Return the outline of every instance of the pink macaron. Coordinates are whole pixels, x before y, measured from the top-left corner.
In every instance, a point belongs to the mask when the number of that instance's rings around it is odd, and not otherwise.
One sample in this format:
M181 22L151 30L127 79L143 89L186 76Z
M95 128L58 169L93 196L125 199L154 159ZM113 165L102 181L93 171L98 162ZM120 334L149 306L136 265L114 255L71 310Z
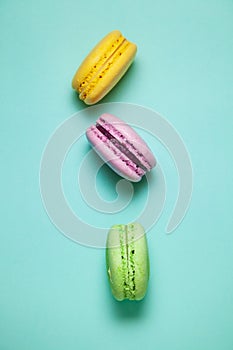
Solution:
M95 125L89 127L86 132L87 139L97 153L115 172L124 178L133 182L138 182L146 172L150 171L156 164L156 160L152 152L140 136L127 124L116 116L106 113L100 116Z

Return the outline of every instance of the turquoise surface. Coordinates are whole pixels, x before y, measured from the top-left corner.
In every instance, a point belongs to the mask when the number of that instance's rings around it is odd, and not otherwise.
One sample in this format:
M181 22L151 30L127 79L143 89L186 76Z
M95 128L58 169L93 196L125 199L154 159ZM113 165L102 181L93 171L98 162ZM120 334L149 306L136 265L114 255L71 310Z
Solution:
M0 5L0 63L1 71L0 88L1 190L0 285L0 350L47 349L51 350L109 348L176 350L231 350L233 346L233 248L232 201L233 57L233 2L229 0L178 0L174 1L162 0L99 2L59 1L1 0ZM150 284L146 298L140 303L116 302L110 294L105 268L105 251L79 245L62 235L50 221L42 204L39 185L39 173L41 157L50 136L64 120L85 107L71 88L71 79L77 67L87 53L100 38L113 29L120 29L127 37L138 45L138 55L128 74L102 102L130 102L156 110L167 118L181 135L190 153L194 175L193 195L190 207L183 221L172 235L165 235L165 229L177 191L174 165L163 147L158 145L156 155L163 166L169 191L161 218L148 235L151 266ZM66 181L70 170L74 170L73 152L68 159L64 182L70 200L74 202L71 185L75 182L73 172L70 181ZM108 187L98 186L104 198L110 198L113 190ZM98 220L98 212L93 210L90 218ZM103 180L100 175L97 184L102 185ZM146 192L140 197L143 202ZM149 143L150 137L145 135Z

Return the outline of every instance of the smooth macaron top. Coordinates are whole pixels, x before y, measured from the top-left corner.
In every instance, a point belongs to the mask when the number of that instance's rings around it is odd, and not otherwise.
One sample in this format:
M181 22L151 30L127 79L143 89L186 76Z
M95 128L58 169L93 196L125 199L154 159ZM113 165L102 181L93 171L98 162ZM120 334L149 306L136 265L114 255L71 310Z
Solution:
M152 152L142 138L127 124L119 118L111 114L105 113L97 120L95 125L93 125L87 129L86 134L87 138L95 150L110 167L121 176L131 181L135 182L140 181L142 177L146 172L151 170L156 164L155 158Z

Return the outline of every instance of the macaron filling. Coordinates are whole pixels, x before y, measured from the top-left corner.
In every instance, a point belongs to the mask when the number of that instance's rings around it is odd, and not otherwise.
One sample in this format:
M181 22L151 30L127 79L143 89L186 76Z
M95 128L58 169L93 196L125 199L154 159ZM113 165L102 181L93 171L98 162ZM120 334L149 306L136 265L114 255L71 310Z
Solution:
M129 245L129 239L128 234L127 225L123 225L121 226L120 235L120 241L121 257L122 261L123 281L123 288L124 298L131 300L135 299L136 288L135 281L135 272L134 257L135 251L133 241L134 237L131 235L130 240L132 240Z
M109 115L104 114L97 120L97 124L101 125L105 129L116 139L121 143L123 143L128 150L138 159L142 165L141 168L147 171L151 170L155 165L155 160L153 156L153 158L149 157L146 157L144 153L147 153L148 156L148 148L139 136L136 132L123 122L119 118L117 122L115 116L112 121L113 115L109 121ZM130 133L127 134L125 127L130 128ZM144 147L143 144L144 143Z
M146 172L148 170L135 155L136 154L133 154L125 144L121 142L108 130L104 127L98 123L96 123L96 127L111 143L115 145L117 149L127 157L131 161L138 167L142 169L142 170Z
M132 230L131 233L130 238L131 242L129 244L129 237L127 228L127 224L125 227L126 232L127 248L127 252L128 272L128 292L129 290L128 296L127 294L128 299L133 300L135 299L136 288L135 279L135 269L134 256L135 252L133 240L134 238L134 236L132 236Z
M126 169L130 169L132 175L134 174L133 178L134 177L136 181L139 181L141 178L145 173L146 172L142 169L131 160L115 146L114 142L111 142L111 139L108 139L103 133L98 130L96 126L91 126L87 131L86 135L89 141L93 146L98 154L107 162L108 162L109 166L116 170L118 167L116 164L117 160L122 162L126 168ZM110 157L105 158L103 152L103 150L98 149L99 145L93 140L93 135L104 144L105 148L109 150L112 154ZM125 171L122 176L126 176Z

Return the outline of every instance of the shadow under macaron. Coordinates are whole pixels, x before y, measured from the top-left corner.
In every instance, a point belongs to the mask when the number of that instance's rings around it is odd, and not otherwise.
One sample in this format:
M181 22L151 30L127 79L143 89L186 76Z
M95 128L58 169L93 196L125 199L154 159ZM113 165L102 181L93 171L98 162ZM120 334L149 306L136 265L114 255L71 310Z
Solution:
M120 302L114 299L113 299L111 304L115 317L122 319L129 319L138 318L142 317L145 313L146 305L147 303L146 296L143 300L139 301L126 300L120 301Z
M138 320L142 321L143 319L148 318L148 315L154 310L151 310L151 299L153 296L151 295L150 282L149 283L148 288L145 296L142 300L136 301L138 300L129 300L117 301L113 296L111 293L109 285L109 291L107 297L107 307L112 317L113 317L120 322L125 321L129 321Z
M132 182L119 175L113 170L111 168L107 163L104 163L101 168L100 165L102 161L98 154L93 154L92 158L93 162L92 163L93 167L100 167L98 176L100 186L102 183L103 189L108 184L107 188L108 192L112 189L111 196L114 192L116 196L121 195L121 200L125 201L124 199L130 200L131 203L132 199L134 202L141 198L144 193L144 197L148 191L148 184L147 175L142 177L142 179L138 182ZM120 187L116 187L116 186L120 184ZM152 174L149 176L155 177ZM116 190L120 191L118 194ZM132 198L130 198L132 194ZM124 182L121 181L124 180Z
M118 102L124 101L124 97L129 89L134 90L135 88L136 79L137 67L137 62L134 61L128 69L127 71L124 75L114 87L109 92L99 103L103 103Z

